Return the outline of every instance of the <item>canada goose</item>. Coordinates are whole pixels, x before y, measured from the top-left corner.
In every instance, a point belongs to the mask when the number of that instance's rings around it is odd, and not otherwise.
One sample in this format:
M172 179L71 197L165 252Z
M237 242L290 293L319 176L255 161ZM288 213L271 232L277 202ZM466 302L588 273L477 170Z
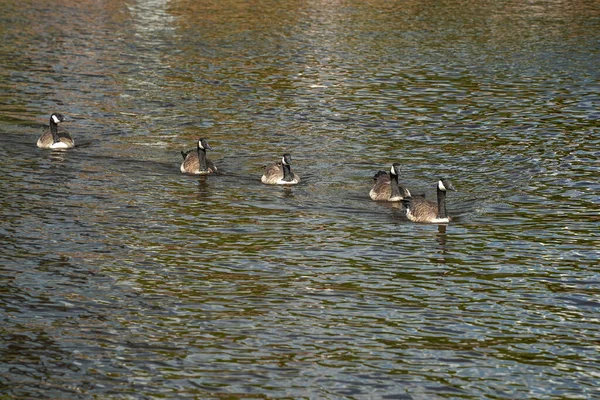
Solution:
M209 174L216 172L217 168L212 161L208 160L206 156L206 149L213 150L204 138L200 138L197 143L197 148L185 152L181 152L184 161L182 163L180 167L181 174L182 173L198 175Z
M406 211L406 215L408 219L414 222L429 223L447 223L452 219L447 215L446 204L446 194L447 190L457 191L448 179L440 179L437 184L437 205L435 202L426 200L424 197L409 197L402 201Z
M74 147L74 142L69 133L63 130L59 131L57 125L65 120L62 114L57 113L53 113L50 118L49 127L44 127L43 133L37 142L37 147L45 149L65 149Z
M261 182L267 184L290 185L298 184L300 180L299 176L291 171L291 155L287 153L282 156L281 162L275 163L269 166L265 170L265 172L261 178Z
M396 202L401 201L403 198L410 197L410 193L408 189L398 183L398 177L400 170L400 163L394 163L391 168L389 174L384 171L378 171L373 178L376 181L369 193L371 200Z

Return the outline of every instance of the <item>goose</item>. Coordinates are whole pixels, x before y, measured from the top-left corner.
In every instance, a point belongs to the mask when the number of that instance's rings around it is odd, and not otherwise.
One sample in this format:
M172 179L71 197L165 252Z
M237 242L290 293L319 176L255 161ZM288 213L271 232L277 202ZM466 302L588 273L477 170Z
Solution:
M435 202L426 200L424 197L409 197L403 200L403 205L406 211L406 216L410 221L424 223L447 223L452 219L447 215L446 204L446 194L447 190L457 191L448 179L440 179L437 184L437 205Z
M389 174L384 171L378 171L373 178L376 181L369 193L371 199L377 201L384 201L397 202L402 200L405 198L410 197L410 193L407 188L398 184L398 177L400 170L400 163L394 163L391 168Z
M212 161L208 160L206 156L206 149L213 150L204 138L200 138L197 143L197 148L185 152L181 152L184 161L182 163L180 167L181 174L182 173L197 175L211 174L217 171L217 168Z
M282 157L281 162L275 163L267 167L260 181L266 184L289 185L299 184L300 180L299 176L291 171L291 154L285 153Z
M44 128L43 132L37 143L37 147L45 149L65 149L74 147L74 141L68 132L64 130L58 131L58 124L65 120L64 116L58 113L53 113L50 118L49 126Z

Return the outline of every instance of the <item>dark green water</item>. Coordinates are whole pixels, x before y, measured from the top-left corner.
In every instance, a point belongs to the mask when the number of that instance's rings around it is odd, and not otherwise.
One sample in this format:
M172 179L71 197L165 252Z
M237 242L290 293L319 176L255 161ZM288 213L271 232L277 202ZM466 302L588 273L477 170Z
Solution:
M600 398L600 161L600 5L595 1L239 1L8 0L0 3L0 385L0 398L258 398L531 399ZM403 219L400 207L372 202L368 196L374 172L402 163L402 183L433 198L436 179L450 176L458 192L448 195L448 209L455 220L446 226L414 224ZM214 148L209 155L223 172L217 176L191 177L179 174L180 151L192 148L200 135ZM53 111L63 112L78 147L68 151L42 151L34 145ZM288 151L303 182L292 189L261 185L263 166L276 160Z

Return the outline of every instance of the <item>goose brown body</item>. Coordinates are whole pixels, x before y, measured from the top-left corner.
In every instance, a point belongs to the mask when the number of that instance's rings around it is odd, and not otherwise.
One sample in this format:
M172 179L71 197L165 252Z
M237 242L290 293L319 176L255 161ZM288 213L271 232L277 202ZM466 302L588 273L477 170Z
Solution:
M261 178L262 183L274 185L294 185L300 183L300 177L291 171L291 156L286 153L283 156L281 161L266 167L265 171Z
M410 196L408 189L398 183L398 177L400 169L400 164L394 163L391 168L389 174L384 171L378 171L373 178L375 183L369 193L370 199L377 201L385 201L396 202L401 201L405 198Z
M438 182L437 189L437 203L427 200L423 197L410 197L402 201L406 211L406 217L413 222L424 223L448 223L451 219L446 210L446 194L447 190L456 191L450 180L443 179Z
M58 125L60 122L64 121L64 117L60 114L54 113L50 118L50 125L44 127L43 132L37 142L37 147L44 149L64 149L73 148L75 144L73 139L67 131L62 129L59 130Z
M181 173L196 175L202 175L211 174L217 172L217 168L213 162L206 157L206 149L212 149L208 144L205 139L199 139L196 149L193 149L186 152L181 152L183 159L180 169Z

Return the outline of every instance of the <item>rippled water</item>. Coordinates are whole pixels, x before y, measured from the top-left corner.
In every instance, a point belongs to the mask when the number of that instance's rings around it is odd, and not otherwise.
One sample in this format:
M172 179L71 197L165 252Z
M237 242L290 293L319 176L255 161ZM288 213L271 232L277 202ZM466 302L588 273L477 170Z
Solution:
M0 250L0 393L7 398L488 398L599 398L600 226L600 8L596 1L292 1L124 1L7 1L0 3L0 147ZM459 192L449 194L448 207L455 220L446 226L407 223L397 206L372 202L368 195L374 172L401 162L403 183L432 197L439 176L449 176ZM192 148L200 135L215 149L209 155L223 172L216 176L192 177L179 174L180 151ZM63 112L78 147L68 151L41 151L34 144L53 111ZM291 189L261 185L263 166L276 160L289 151L303 183Z

